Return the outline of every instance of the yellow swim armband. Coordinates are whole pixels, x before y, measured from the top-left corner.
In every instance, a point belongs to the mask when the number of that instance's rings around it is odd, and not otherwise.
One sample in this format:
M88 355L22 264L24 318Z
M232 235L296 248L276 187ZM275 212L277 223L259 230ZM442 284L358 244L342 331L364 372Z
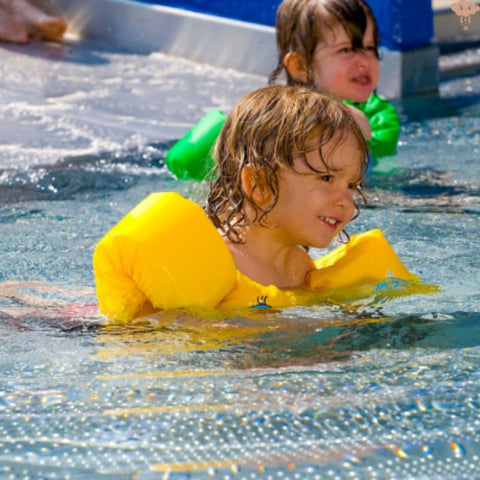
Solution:
M222 310L270 307L281 308L324 301L328 298L352 299L355 289L376 285L390 278L417 283L419 278L406 269L379 229L351 236L349 244L342 245L316 260L316 269L309 274L306 289L281 289L273 285L265 286L252 280L237 270L228 247L201 207L176 193L153 193L142 201L103 237L95 249L93 261L100 312L109 318L126 321L161 309L182 308L218 308Z
M200 206L173 192L151 194L141 202L104 236L95 249L93 260L97 294L100 312L109 318L119 320L127 320L162 309L181 307L215 308L232 287L236 276L235 264L227 246Z

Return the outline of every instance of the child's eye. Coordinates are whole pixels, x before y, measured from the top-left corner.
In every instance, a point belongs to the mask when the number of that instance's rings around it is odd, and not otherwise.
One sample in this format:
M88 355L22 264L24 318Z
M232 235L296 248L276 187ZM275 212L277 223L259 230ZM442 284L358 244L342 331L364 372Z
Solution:
M348 184L348 188L352 190L354 190L358 189L358 188L360 184L357 182L352 183Z
M324 174L320 176L320 179L325 182L331 182L333 179L333 175L329 174Z
M339 53L347 53L351 52L351 47L343 47L339 49Z

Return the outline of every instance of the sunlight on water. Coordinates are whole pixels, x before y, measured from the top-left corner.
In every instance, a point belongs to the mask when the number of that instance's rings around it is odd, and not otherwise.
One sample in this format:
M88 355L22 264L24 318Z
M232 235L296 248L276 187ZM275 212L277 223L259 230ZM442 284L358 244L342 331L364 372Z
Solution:
M228 109L241 93L262 84L263 79L196 65L156 54L146 58L90 48L84 53L95 66L95 77L76 48L63 54L70 62L54 82L44 84L44 104L35 95L38 84L29 83L32 102L19 101L22 83L28 80L20 67L15 84L2 79L0 121L17 120L3 132L0 150L0 327L3 347L0 351L0 478L16 479L61 478L84 479L347 479L405 478L412 479L475 479L480 471L480 341L478 241L480 207L479 118L473 108L454 115L403 123L399 153L368 179L369 204L350 228L351 233L380 226L408 268L439 288L439 293L389 298L384 289L346 304L229 313L181 311L162 312L127 324L109 324L97 313L91 259L94 247L103 234L149 192L174 190L202 204L207 186L175 180L164 167L165 153L177 135L213 106ZM44 76L43 56L31 57L33 70ZM11 61L16 50L5 53Z

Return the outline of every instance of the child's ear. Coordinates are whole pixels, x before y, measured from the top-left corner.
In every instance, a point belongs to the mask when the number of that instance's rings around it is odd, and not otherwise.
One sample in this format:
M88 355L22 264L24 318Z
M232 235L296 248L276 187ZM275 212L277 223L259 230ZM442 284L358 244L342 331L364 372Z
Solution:
M260 175L254 175L254 167L247 165L242 168L241 176L242 187L247 196L251 197L256 204L260 206L268 200L268 193L264 181L263 172L260 172Z
M283 64L286 69L289 73L292 78L298 82L305 83L308 81L307 74L307 70L304 59L299 53L295 52L288 52L283 59Z

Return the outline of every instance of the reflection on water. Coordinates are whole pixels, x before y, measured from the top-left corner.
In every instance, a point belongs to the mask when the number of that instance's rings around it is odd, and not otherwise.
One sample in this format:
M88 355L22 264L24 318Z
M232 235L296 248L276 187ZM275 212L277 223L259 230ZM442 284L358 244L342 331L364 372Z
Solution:
M9 351L22 351L21 359L5 356L1 359L3 376L17 380L6 383L0 398L0 408L9 422L0 422L3 472L35 478L68 472L72 478L162 478L467 478L474 478L478 468L480 440L475 425L480 421L479 384L478 314L456 312L449 315L434 313L417 316L384 317L381 310L368 308L355 312L336 307L307 307L245 316L223 316L217 313L165 312L125 325L104 325L97 319L48 319L17 315L15 325L2 318L2 335ZM35 342L36 352L28 354L24 345Z

